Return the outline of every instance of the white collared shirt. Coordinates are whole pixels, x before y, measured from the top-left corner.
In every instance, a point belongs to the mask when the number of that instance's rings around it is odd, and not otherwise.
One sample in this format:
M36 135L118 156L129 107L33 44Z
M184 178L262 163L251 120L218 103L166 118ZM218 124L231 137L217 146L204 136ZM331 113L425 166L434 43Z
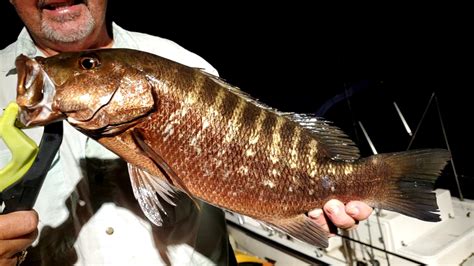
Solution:
M88 183L93 177L88 178L82 165L86 158L94 157L106 160L113 160L117 157L64 122L64 138L59 153L56 157L41 190L34 208L39 214L40 221L39 226L40 235L35 244L44 256L50 256L52 262L58 262L55 258L63 256L78 265L157 265L164 264L156 249L150 222L127 208L121 207L112 201L103 203L95 209L86 197L90 193ZM201 68L216 76L218 72L203 59L169 40L141 33L127 31L113 23L114 48L128 48L150 52L189 66ZM15 101L17 77L14 64L16 56L23 54L30 56L42 56L41 52L37 49L27 31L23 29L17 41L0 51L0 107L6 107L9 102ZM170 259L174 265L188 265L192 264L207 265L213 264L209 259L199 254L186 244L171 246L169 250ZM10 153L0 140L0 167L4 166L9 159ZM32 128L24 131L39 144L43 128ZM92 212L92 216L85 219L81 216L81 212Z

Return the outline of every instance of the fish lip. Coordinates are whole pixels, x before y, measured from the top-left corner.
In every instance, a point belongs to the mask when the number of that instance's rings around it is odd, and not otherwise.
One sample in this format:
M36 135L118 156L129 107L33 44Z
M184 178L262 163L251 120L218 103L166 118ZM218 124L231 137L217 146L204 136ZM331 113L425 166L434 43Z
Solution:
M16 60L15 63L18 75L17 92L17 103L20 107L19 121L23 126L28 127L41 125L45 125L52 122L60 119L61 115L58 113L52 110L53 99L55 94L55 86L43 68L42 65L43 57L38 57L32 59L24 55L19 55Z
M22 54L23 55L18 56L15 62L16 67L18 75L17 92L17 103L21 106L31 108L39 102L38 99L41 93L39 86L35 82L38 77L39 73L39 64L35 59L31 59L26 56Z

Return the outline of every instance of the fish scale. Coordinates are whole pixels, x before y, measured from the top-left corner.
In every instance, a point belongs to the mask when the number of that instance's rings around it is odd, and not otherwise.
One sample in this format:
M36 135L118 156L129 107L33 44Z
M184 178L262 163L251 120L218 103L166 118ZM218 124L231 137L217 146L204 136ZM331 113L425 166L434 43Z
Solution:
M427 221L440 221L435 196L430 187L422 184L432 184L450 158L449 152L441 149L427 149L376 155L361 159L357 147L342 131L328 122L311 115L279 112L259 102L235 87L212 75L148 53L125 49L103 49L72 53L63 53L53 57L32 59L20 55L15 63L19 74L17 102L21 108L20 121L27 126L37 126L64 119L85 134L93 138L128 162L134 194L148 218L157 225L162 225L165 212L161 202L173 202L173 193L180 189L193 199L197 198L227 210L247 215L303 241L320 246L327 246L327 233L304 214L311 210L320 207L330 198L343 201L362 200L373 206L380 207ZM82 66L84 59L95 64Z

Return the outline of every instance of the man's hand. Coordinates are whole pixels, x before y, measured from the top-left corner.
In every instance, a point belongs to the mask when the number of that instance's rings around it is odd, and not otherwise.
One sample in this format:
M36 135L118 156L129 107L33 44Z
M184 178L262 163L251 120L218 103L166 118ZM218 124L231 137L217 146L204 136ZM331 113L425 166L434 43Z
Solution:
M372 208L366 204L362 202L358 201L351 201L345 205L341 202L337 200L330 200L324 205L323 210L320 209L316 209L309 212L308 215L315 222L333 235L337 232L336 227L348 230L356 228L359 221L364 220L368 218L372 212Z
M7 214L0 214L0 266L9 265L16 265L18 260L17 255L31 245L36 238L38 232L37 228L38 224L38 214L33 210L29 211L20 211Z

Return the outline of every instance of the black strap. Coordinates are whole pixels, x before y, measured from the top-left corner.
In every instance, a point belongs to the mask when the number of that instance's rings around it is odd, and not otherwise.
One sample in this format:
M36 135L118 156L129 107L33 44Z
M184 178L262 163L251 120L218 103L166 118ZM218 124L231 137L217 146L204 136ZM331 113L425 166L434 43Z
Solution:
M39 147L39 151L33 164L27 172L17 183L3 191L0 195L5 203L5 207L2 213L7 213L15 211L26 210L30 210L34 205L48 171L50 170L51 164L61 144L63 135L63 125L61 120L45 126L42 138Z

